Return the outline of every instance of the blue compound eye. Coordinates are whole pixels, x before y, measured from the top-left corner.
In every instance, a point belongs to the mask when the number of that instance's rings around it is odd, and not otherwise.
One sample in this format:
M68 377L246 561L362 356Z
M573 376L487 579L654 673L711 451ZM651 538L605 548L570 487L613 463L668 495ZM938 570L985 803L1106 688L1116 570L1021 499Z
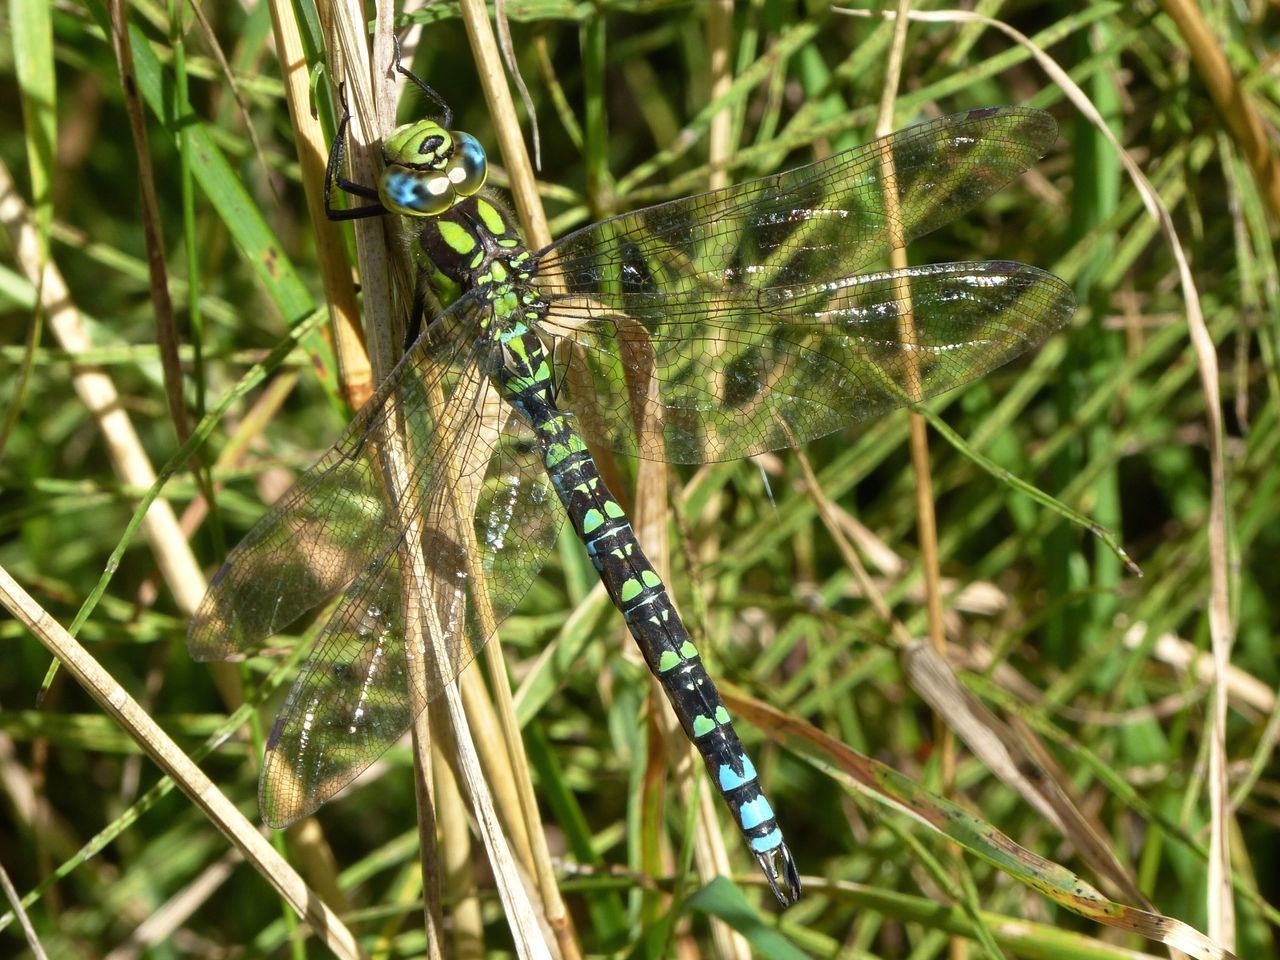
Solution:
M383 203L390 211L409 216L437 216L449 210L456 201L457 197L454 186L444 171L428 171L412 170L401 167L389 167L384 171L380 192Z
M484 150L478 140L469 134L455 131L451 133L454 147L452 156L444 170L458 196L467 197L479 192L487 177L487 161Z

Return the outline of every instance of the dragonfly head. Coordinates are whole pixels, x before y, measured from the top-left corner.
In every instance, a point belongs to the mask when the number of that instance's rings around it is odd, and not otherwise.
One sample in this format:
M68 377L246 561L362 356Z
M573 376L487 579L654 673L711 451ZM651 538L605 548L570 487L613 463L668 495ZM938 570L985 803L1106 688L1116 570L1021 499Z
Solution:
M479 191L487 178L487 160L482 146L476 138L464 132L447 130L435 121L424 120L401 126L384 142L385 169L379 185L380 202L390 211L408 216L430 217L442 215L457 203Z

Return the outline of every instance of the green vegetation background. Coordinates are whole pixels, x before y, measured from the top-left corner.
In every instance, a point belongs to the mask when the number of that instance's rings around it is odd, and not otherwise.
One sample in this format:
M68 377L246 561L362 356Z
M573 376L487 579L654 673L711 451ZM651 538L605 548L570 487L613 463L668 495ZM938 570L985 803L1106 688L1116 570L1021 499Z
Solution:
M1206 929L1210 684L1185 665L1209 652L1211 462L1204 395L1172 254L1111 147L1024 51L994 30L916 23L908 32L896 125L976 105L1022 103L1050 109L1061 123L1060 145L1029 174L969 216L911 247L911 260L1016 258L1056 272L1078 291L1076 320L1038 353L933 406L977 450L1113 531L1146 575L1138 580L1092 536L995 480L934 433L930 450L952 664L972 694L1046 748L1041 775L1061 784L1156 911ZM1276 215L1191 52L1195 46L1157 4L982 4L1038 41L1078 83L1155 185L1187 251L1221 374L1233 669L1226 744L1241 957L1276 956L1276 711L1279 524ZM911 685L890 628L865 599L819 506L855 547L910 635L927 634L905 413L809 445L815 489L794 453L671 473L673 586L715 674L935 792L944 791L933 716ZM708 91L704 2L508 3L515 52L540 119L543 193L555 235L613 212L705 188L707 124L719 106L732 114L734 181L872 139L891 36L889 24L771 0L738 4L729 46L735 75L755 75L719 104ZM6 618L0 682L0 861L21 896L43 882L104 827L119 835L48 888L28 912L50 956L100 957L123 945L146 957L320 955L321 946L290 937L289 913L190 801L171 792L131 823L120 819L159 772L63 671L37 703L51 658L22 625ZM190 417L219 400L324 297L266 5L207 5L208 31L182 6L179 30L161 4L130 7L171 98L176 62L185 64L192 116L146 114ZM682 870L686 816L674 793L655 822L637 802L646 770L648 681L618 617L585 601L595 578L579 547L566 540L500 636L514 678L537 677L521 715L554 853L586 837L602 868L567 874L565 895L588 954L649 955L711 947L708 900L685 902L678 928L648 910L655 888L640 876L640 830L657 831L685 897L700 885ZM139 201L139 167L102 6L71 1L51 11L56 88L31 82L31 10L16 0L0 15L0 99L25 109L0 111L0 157L47 226L51 254L93 338L89 357L109 374L153 464L168 462L179 446L162 379ZM847 792L822 770L743 725L803 873L822 880L780 920L732 836L730 858L757 921L775 924L787 943L751 936L762 953L933 958L971 921L930 906L977 903L994 931L1018 917L1092 935L1097 954L1038 935L998 946L1016 956L1111 956L1115 945L1158 953L1159 946L1092 925L916 825ZM72 384L73 373L14 258L11 234L0 246L0 563L65 626L98 582L142 492L124 485ZM183 621L144 538L135 538L78 638L186 750L193 751L227 714L207 669L186 657ZM376 785L351 791L319 814L361 942L379 956L417 956L423 948L411 759L393 749ZM321 350L295 349L277 373L297 382L236 468L219 472L218 513L191 536L208 574L288 478L325 448L349 417ZM1080 850L960 744L952 796L1006 836L1104 887ZM1278 8L1259 3L1203 10L1243 95L1274 132L1280 112ZM495 135L456 7L427 7L413 65L454 107L457 126L493 145ZM226 155L281 256L265 268L181 157L175 134L190 120ZM258 744L238 736L202 763L219 787L255 820ZM479 844L474 865L488 949L510 949ZM262 388L238 402L197 458L208 468ZM201 491L185 468L164 489L180 513ZM0 955L31 956L16 923L6 923ZM224 53L258 142L256 147L212 47ZM568 654L552 673L533 667L547 647ZM243 674L252 691L273 664L257 660ZM942 860L946 884L921 864L926 851ZM175 922L158 936L139 931L157 915ZM199 289L199 330L191 331L193 290ZM284 692L266 695L264 726Z

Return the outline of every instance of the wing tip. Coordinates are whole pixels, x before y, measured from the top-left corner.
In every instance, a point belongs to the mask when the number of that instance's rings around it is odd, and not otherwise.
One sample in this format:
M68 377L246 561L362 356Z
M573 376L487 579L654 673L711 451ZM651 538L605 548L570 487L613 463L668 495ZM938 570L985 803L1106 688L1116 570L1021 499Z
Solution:
M1042 108L1020 105L976 107L952 116L954 120L961 122L989 121L995 119L1017 120L1020 124L1045 134L1045 139L1051 144L1058 134L1058 124L1052 114Z
M948 129L978 124L992 129L991 139L1012 142L1022 148L1011 151L1006 159L1014 161L1011 169L1023 172L1048 153L1057 141L1060 129L1054 116L1041 108L1016 105L1012 106L988 106L974 108L938 118L937 123ZM981 138L986 138L986 134L977 134Z
M282 711L272 731L268 746L264 755L258 793L259 810L263 823L272 829L283 830L314 811L320 804L309 801L307 791L303 789L293 768L286 760L278 746L281 722L286 714Z
M973 261L972 267L980 269L985 273L1029 278L1033 283L1046 291L1045 304L1041 314L1047 321L1040 326L1044 332L1037 342L1041 341L1070 323L1078 305L1073 288L1064 280L1053 272L1034 265L1007 259L996 259L984 261Z
M248 655L239 639L240 630L236 626L237 618L234 609L228 610L217 595L215 578L207 594L188 625L186 644L189 656L197 662L232 662L246 660Z

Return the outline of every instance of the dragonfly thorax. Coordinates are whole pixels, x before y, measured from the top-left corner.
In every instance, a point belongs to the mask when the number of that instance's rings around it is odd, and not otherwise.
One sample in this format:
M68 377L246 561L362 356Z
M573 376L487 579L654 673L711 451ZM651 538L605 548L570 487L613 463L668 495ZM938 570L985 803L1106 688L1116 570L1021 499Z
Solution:
M421 120L398 128L384 143L384 160L386 167L379 183L379 196L383 205L392 212L411 217L430 217L439 216L479 191L487 178L487 161L483 148L475 138L464 132L447 130L434 120Z
M498 202L484 196L463 199L438 217L421 219L416 231L417 251L426 261L428 279L435 287L441 278L462 293L479 286L499 287L507 281L525 287L531 280L537 263L524 246L511 214ZM447 291L437 289L438 293L448 300Z

